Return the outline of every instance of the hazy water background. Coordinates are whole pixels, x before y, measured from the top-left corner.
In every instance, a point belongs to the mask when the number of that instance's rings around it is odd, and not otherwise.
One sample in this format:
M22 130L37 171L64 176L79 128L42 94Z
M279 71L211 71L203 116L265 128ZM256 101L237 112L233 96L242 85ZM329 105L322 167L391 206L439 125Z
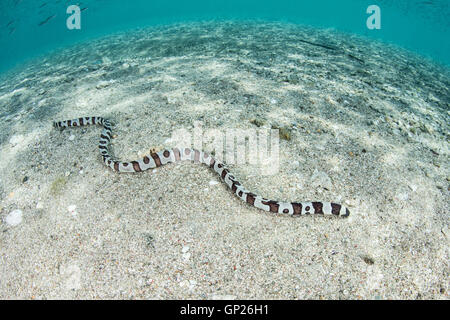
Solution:
M450 0L318 0L314 1L298 0L187 0L135 0L127 2L119 0L86 0L79 2L67 0L0 0L0 73L36 56L81 41L120 31L148 26L180 22L214 20L250 20L281 21L325 28L333 28L344 32L358 34L396 44L430 58L440 63L450 65L450 41L448 36L450 21ZM66 26L66 8L73 3L83 8L81 30L68 30ZM377 4L381 8L382 30L369 30L366 26L367 6Z

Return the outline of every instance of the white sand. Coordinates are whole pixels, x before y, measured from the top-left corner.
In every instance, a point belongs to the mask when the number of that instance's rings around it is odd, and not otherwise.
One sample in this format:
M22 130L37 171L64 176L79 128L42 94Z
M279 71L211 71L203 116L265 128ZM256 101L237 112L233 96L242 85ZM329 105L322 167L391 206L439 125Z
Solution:
M207 23L155 28L83 44L33 62L0 78L0 298L46 299L61 298L206 299L223 297L241 299L449 299L449 135L450 71L403 51L341 34L281 24ZM187 163L172 165L137 174L116 174L102 164L97 147L100 127L76 128L60 132L51 127L52 121L97 115L115 120L114 152L120 159L135 160L151 147L165 146L174 129L192 129L196 120L206 129L255 128L255 118L266 127L277 126L290 130L291 140L280 140L280 172L272 176L259 175L259 168L248 164L231 166L237 177L251 190L273 199L341 201L350 207L351 215L347 220L312 217L289 218L266 213L240 202L223 184L209 183L218 177L205 167ZM9 213L22 209L22 221L14 226L6 223ZM304 41L338 48L328 49Z

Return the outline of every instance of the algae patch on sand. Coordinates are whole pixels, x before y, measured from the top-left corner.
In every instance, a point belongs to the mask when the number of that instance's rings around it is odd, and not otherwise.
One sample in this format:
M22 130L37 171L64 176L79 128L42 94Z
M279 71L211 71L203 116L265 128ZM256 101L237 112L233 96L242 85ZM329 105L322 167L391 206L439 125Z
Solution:
M54 195L60 194L62 190L65 186L66 185L68 180L67 177L63 176L59 176L53 181L50 187L50 192L53 196Z

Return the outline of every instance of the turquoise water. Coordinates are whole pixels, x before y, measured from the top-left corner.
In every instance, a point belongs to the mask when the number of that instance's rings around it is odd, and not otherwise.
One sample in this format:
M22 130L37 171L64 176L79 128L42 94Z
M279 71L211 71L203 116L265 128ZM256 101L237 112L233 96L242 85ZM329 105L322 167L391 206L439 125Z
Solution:
M116 0L95 0L78 2L63 0L46 1L24 0L1 0L0 5L0 73L22 63L28 59L81 41L121 31L155 25L162 25L180 22L220 20L252 20L289 22L321 28L331 28L348 33L357 34L395 44L446 65L450 65L450 41L448 36L449 28L450 0L322 0L312 1L290 0L211 0L172 1L152 0L136 0L128 2ZM81 11L81 30L69 30L66 25L66 20L70 15L65 12L70 4L78 4ZM369 5L378 5L381 11L381 29L368 30L366 23L369 16L366 12Z

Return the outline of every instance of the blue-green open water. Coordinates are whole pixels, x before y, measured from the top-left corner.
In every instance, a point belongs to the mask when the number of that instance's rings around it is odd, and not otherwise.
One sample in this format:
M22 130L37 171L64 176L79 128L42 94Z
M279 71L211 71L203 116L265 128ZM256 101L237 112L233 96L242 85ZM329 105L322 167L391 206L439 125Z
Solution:
M120 31L150 26L192 21L235 20L281 21L322 28L330 28L348 33L361 35L395 44L445 65L450 65L450 38L448 34L450 30L450 0L317 0L313 1L297 0L194 0L187 1L145 0L122 1L118 0L85 0L80 2L67 0L0 0L0 73L22 63L28 59L81 41L106 35ZM81 30L67 30L66 21L69 16L65 11L70 4L78 4L81 10ZM381 11L381 29L369 30L366 25L366 21L369 16L366 12L369 5L377 5Z

